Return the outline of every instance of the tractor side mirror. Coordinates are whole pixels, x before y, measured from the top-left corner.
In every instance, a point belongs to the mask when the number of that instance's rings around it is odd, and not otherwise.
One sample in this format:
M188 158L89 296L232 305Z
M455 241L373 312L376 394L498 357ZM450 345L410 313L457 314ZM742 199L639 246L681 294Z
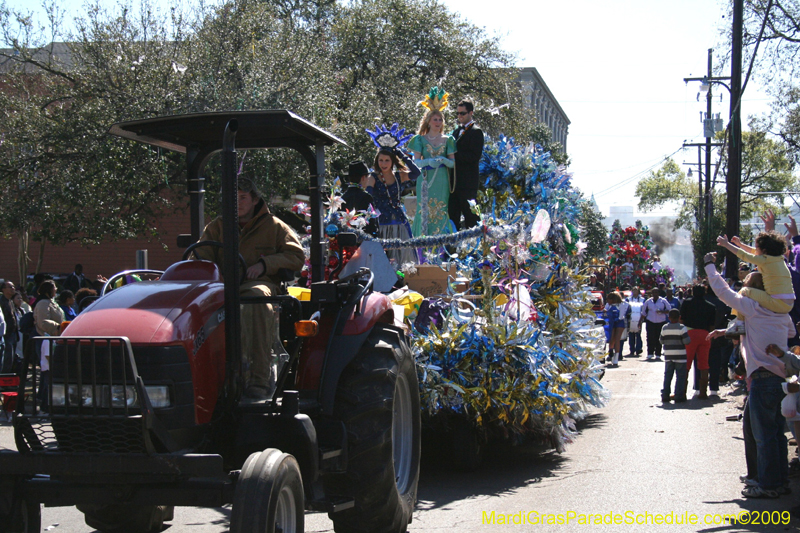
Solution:
M180 248L187 248L196 241L193 239L191 234L179 234L177 237L177 246Z

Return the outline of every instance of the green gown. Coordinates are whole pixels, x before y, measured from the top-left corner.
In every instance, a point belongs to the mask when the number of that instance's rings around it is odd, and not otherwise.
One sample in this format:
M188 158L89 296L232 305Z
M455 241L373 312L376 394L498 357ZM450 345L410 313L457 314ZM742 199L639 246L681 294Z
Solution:
M417 205L412 230L413 236L434 235L452 233L451 225L448 214L448 206L450 187L448 168L439 162L431 162L430 166L435 168L422 168L422 174L418 177L416 187ZM438 157L446 157L456 152L456 147L454 137L448 135L445 142L438 146L433 146L423 135L415 135L408 144L408 150L421 154L423 159L428 159Z

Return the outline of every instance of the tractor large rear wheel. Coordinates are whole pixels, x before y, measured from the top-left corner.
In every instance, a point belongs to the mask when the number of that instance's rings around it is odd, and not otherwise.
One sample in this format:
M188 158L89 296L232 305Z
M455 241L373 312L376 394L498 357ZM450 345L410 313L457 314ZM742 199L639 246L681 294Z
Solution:
M391 327L379 325L373 331L356 357L342 374L337 391L333 415L344 422L348 432L347 472L342 474L328 474L322 478L327 497L354 498L354 508L330 514L336 533L393 533L404 532L411 521L416 498L419 474L421 429L418 382L413 356L403 336Z

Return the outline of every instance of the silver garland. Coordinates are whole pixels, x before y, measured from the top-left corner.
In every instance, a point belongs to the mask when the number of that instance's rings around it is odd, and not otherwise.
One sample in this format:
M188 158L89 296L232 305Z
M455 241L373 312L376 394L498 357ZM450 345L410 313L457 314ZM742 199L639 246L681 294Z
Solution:
M481 225L455 233L443 235L422 236L407 240L395 239L379 239L356 228L348 228L347 233L355 233L360 240L378 242L385 249L418 248L432 248L479 239L484 235L493 240L501 240L524 232L529 225L518 223L515 224L492 226ZM305 237L302 242L306 245L310 237Z

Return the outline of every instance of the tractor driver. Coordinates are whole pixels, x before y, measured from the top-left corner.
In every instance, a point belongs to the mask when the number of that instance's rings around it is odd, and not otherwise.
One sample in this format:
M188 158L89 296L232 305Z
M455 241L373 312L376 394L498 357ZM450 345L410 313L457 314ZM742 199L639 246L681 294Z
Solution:
M240 296L269 296L277 293L279 281L277 274L280 268L287 268L293 271L301 270L305 261L305 254L298 238L292 228L271 214L252 178L245 171L238 179L239 250L248 267L240 291ZM244 304L241 313L241 345L245 369L245 397L255 401L268 399L274 391L270 390L276 377L272 375L272 348L275 330L272 306L268 304ZM200 239L223 242L223 224L220 216L207 225ZM222 266L222 249L202 246L196 250L199 258L211 260Z

